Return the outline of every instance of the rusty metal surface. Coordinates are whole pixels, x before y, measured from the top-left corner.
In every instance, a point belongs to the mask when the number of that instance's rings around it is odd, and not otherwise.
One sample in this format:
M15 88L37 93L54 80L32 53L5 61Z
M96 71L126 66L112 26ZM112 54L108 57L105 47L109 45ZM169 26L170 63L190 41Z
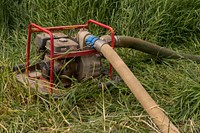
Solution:
M41 75L41 73L32 72L31 74L30 72L30 76L33 76L31 77L26 76L26 74L17 74L16 77L18 81L22 83L25 87L26 89L30 89L31 92L37 92L41 95L47 95L51 94L54 97L60 97L66 95L65 91L60 89L58 89L54 87L52 87L52 93L49 85L49 81L42 79L35 78Z
M69 38L66 38L62 37L64 38L54 39L54 51L55 55L57 53L62 53L72 51L77 51L78 49L79 44L73 40ZM50 41L47 41L46 46L45 46L48 51L50 51Z

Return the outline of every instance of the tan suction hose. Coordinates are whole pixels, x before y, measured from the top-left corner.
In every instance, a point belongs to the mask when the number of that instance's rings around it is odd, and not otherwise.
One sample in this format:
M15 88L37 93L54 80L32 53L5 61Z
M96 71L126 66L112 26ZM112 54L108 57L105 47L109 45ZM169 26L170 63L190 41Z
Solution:
M173 124L165 114L163 111L163 109L159 107L143 87L141 84L133 74L123 61L110 45L105 41L100 39L99 38L92 35L87 31L85 31L83 30L78 33L79 42L84 42L86 43L82 45L88 45L95 48L97 51L101 52L104 56L112 65L124 81L137 99L153 120L158 127L160 128L163 133L179 133L179 130Z
M156 124L161 130L164 133L176 133L180 132L178 130L169 119L165 114L161 108L155 102L143 87L137 79L123 61L118 55L108 44L105 44L101 46L100 51L104 56L113 66L118 73L127 85L132 92L143 107L151 117Z

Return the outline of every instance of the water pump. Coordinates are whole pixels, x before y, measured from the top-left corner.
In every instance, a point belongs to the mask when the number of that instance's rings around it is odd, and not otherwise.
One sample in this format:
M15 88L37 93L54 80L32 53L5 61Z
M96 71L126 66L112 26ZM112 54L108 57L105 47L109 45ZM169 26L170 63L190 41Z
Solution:
M25 73L17 73L17 79L24 84L28 84L31 85L32 90L36 90L43 94L51 94L56 97L64 95L64 91L59 88L65 88L70 87L72 83L71 79L75 78L79 81L97 77L102 74L102 65L101 60L102 54L94 49L93 43L95 42L106 43L99 38L94 36L88 31L90 22L107 29L110 31L112 38L110 42L114 49L114 32L112 28L108 26L93 20L89 20L86 24L80 25L65 26L49 27L44 28L36 24L31 23L28 28L28 36L26 50L26 66L21 71ZM36 51L38 59L34 65L29 65L31 64L30 57L31 41L31 37L33 33L37 33L34 39L34 45L36 45ZM75 31L74 34L66 34L66 29L67 31L71 30ZM112 65L110 65L109 75L112 77ZM90 37L88 41L85 41L86 37Z
M104 56L110 63L110 67L109 76L112 77L112 68L114 68L129 88L136 98L158 126L164 133L172 132L173 133L177 133L179 132L175 125L171 122L167 116L151 97L134 75L115 51L114 49L114 44L118 46L124 46L124 44L129 47L142 50L148 53L152 53L164 57L171 55L175 58L184 58L188 59L192 58L199 61L199 57L195 56L191 56L185 55L179 55L172 51L164 49L162 52L160 47L144 41L132 38L126 37L114 36L114 30L110 27L106 25L93 20L88 20L87 24L79 25L68 26L48 27L44 28L33 23L30 24L28 28L28 36L26 50L26 63L25 68L18 72L16 76L18 80L30 89L38 91L39 93L52 95L56 97L64 94L63 90L58 88L59 85L66 87L71 85L70 78L75 77L79 81L93 77L98 77L101 73L101 66L102 68L100 57ZM93 23L106 29L110 30L110 36L104 36L100 38L91 34L88 30L89 26L89 23ZM35 32L42 32L41 34L37 34L35 40L36 45L39 58L36 64L31 65L30 58L31 36ZM59 31L70 30L79 29L79 31L73 36L69 36L63 32L57 32ZM133 43L134 44L140 44L138 45L129 45Z

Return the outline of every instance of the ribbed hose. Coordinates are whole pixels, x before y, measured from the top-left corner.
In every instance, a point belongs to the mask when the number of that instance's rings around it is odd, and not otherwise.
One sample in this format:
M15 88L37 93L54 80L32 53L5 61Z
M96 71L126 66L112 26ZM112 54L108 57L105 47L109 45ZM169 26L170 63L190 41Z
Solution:
M100 49L100 51L104 56L113 66L118 73L127 85L132 92L143 107L151 117L156 124L160 128L163 133L177 133L179 132L177 128L170 122L169 118L165 115L163 111L155 102L143 87L137 79L123 61L118 55L108 44L104 44Z
M164 58L173 59L183 59L190 60L198 62L200 62L200 56L196 55L184 54L180 54L174 51L157 45L143 40L141 39L136 38L127 36L115 36L116 40L115 43L115 47L119 47L130 48L138 50L155 56ZM111 40L111 37L107 35L103 36L102 37L102 38L108 41Z

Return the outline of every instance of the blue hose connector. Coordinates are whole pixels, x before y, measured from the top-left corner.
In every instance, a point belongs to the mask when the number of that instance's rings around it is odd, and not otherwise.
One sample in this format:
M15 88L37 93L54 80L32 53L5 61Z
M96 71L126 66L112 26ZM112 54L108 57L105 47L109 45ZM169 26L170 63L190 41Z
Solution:
M90 35L86 40L86 45L88 45L92 48L94 48L95 41L96 41L100 38L92 35Z

